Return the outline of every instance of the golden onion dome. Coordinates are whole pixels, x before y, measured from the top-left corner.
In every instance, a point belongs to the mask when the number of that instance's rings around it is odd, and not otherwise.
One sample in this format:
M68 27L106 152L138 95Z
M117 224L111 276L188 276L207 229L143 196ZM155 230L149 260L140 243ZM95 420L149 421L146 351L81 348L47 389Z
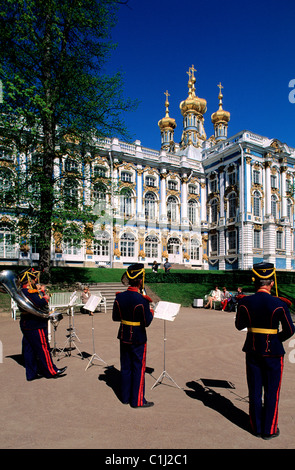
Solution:
M159 119L158 126L159 126L161 130L170 129L172 130L176 128L176 123L175 119L171 118L169 115L169 105L168 96L170 96L167 90L164 94L166 95L165 108L166 106L166 113L165 117L160 120Z
M223 105L222 101L223 95L221 91L222 87L221 83L218 85L216 85L220 88L219 97L218 95L219 101L219 108L216 112L211 115L211 118L212 122L214 125L219 123L222 122L228 123L230 119L230 113L227 111L223 110Z
M195 91L195 85L196 79L194 75L195 70L193 64L188 72L189 76L188 87L189 91L187 99L180 103L180 109L183 116L190 112L201 114L204 115L207 110L207 103L205 99L196 96Z

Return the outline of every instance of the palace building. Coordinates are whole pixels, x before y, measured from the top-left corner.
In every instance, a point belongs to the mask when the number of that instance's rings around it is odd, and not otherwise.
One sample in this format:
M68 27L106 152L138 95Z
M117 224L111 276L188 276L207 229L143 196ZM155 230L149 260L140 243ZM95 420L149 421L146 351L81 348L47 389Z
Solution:
M99 218L92 228L94 238L76 245L71 232L53 230L51 254L53 265L122 267L135 262L142 262L149 268L155 260L162 265L167 257L174 267L213 270L250 269L255 262L273 262L277 269L292 270L295 266L294 205L295 149L275 139L270 139L246 130L228 138L229 112L223 109L222 85L219 84L218 108L211 118L214 134L207 139L204 117L207 109L207 101L196 95L194 66L189 69L188 97L179 104L183 122L181 143L174 143L175 119L169 116L169 95L166 91L165 116L158 122L161 138L160 151L144 148L139 140L132 144L127 144L115 138L95 142L95 153L82 163L66 153L57 159L55 175L65 199L73 203L78 195L83 204L93 207ZM26 264L38 259L38 247L32 242L22 245L14 241L14 225L20 211L7 210L4 195L0 212L0 264ZM0 161L0 181L2 194L8 194L10 174L16 166L25 169L28 159L34 160L34 155L14 154L3 149ZM84 176L73 184L75 172ZM76 231L85 230L83 226L77 222Z

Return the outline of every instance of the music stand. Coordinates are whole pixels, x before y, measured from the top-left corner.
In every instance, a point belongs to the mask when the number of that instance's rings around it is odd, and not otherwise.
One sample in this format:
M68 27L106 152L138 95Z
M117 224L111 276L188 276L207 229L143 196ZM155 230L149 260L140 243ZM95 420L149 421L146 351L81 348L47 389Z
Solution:
M96 354L95 350L94 329L94 313L92 316L92 337L93 349L93 353L85 370L86 371L92 364L93 366L93 362L95 359L101 361L107 365L107 364L101 357ZM93 313L101 301L101 295L100 297L93 295L91 295L85 306L84 305L85 310L91 311Z
M164 366L163 371L152 387L151 390L157 385L162 383L162 380L166 377L176 385L180 390L181 388L169 374L166 370L166 342L167 338L166 333L166 320L173 321L178 313L181 305L173 303L160 301L157 305L154 314L154 318L164 319Z
M70 301L68 305L69 319L69 325L68 329L69 333L66 340L65 345L61 352L65 353L65 355L70 356L71 356L71 350L73 349L77 349L82 360L84 359L82 352L79 349L74 340L76 337L79 342L81 342L79 338L76 333L74 325L74 307L73 307L77 299L76 291L70 296Z

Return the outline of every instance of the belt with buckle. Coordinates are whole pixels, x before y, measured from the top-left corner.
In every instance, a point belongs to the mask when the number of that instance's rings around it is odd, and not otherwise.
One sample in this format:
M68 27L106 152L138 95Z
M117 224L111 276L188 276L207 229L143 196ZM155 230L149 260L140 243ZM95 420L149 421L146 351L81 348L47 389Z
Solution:
M132 326L140 326L140 322L133 322L122 320L121 319L121 323L125 325Z
M250 327L252 328L248 328L248 332L253 333L270 334L277 334L277 329L268 329L258 328L254 328Z

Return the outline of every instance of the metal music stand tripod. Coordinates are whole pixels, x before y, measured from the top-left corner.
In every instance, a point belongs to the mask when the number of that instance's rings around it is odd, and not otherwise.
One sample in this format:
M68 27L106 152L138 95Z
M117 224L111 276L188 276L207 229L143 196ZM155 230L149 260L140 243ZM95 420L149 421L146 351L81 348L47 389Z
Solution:
M65 353L67 356L71 356L71 353L72 349L77 349L82 360L84 359L82 352L80 351L75 342L74 340L76 337L78 341L81 342L79 338L76 333L74 325L74 308L73 306L77 298L76 292L74 292L70 299L69 306L68 304L69 314L69 325L68 329L69 333L64 347L61 352Z
M166 377L171 381L180 389L182 389L168 373L166 370L166 342L167 338L166 333L166 319L173 321L177 313L176 314L174 311L174 315L173 316L173 311L170 311L171 315L169 317L169 311L164 313L163 317L161 312L158 316L157 309L156 307L154 318L162 318L164 321L164 366L163 371L152 387L151 390L157 385L163 382L161 381ZM159 302L159 304L166 304L166 306L165 307L169 309L169 305L173 305L177 306L179 304L173 304L166 302ZM176 310L176 312L178 312L178 310Z
M107 365L107 364L101 357L96 354L95 349L94 328L94 315L93 313L101 301L101 297L91 295L84 307L86 311L87 310L88 310L92 312L92 335L93 353L85 370L85 371L92 365L94 360L102 361L103 363Z

